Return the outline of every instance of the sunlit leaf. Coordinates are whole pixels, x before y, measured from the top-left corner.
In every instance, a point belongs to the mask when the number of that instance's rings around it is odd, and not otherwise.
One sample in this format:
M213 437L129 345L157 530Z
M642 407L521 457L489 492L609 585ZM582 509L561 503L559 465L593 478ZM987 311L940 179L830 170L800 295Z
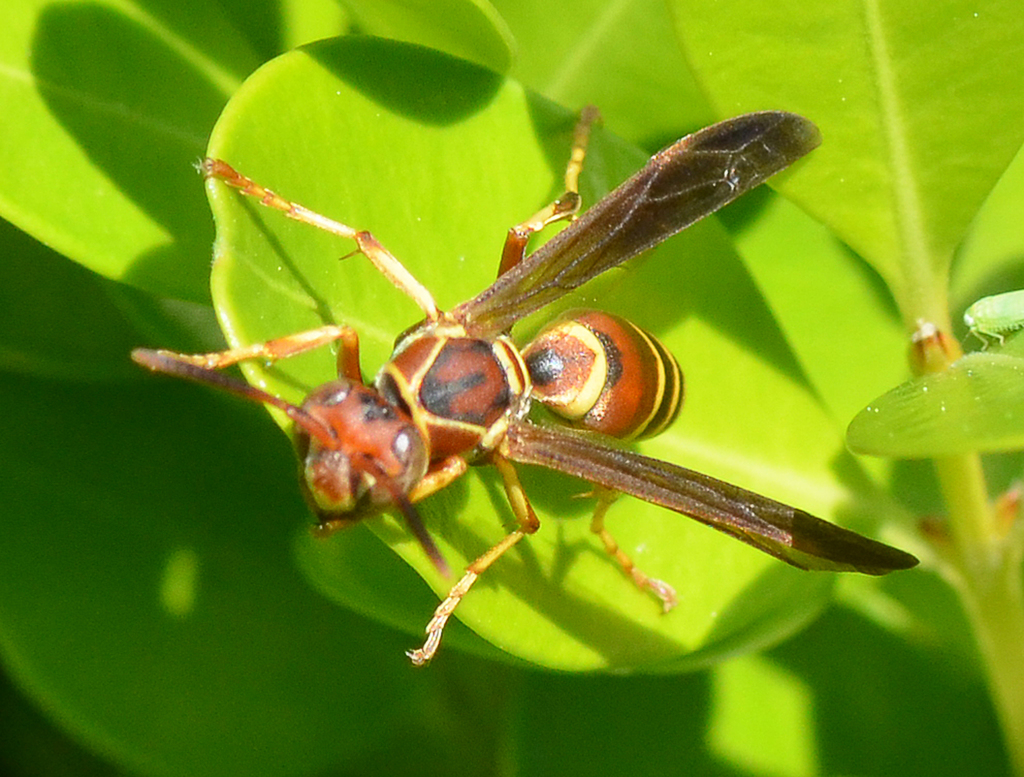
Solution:
M912 379L873 401L853 419L848 430L848 441L853 451L898 458L926 458L981 451L998 451L1024 448L1024 354L1018 337L1002 351L974 352L961 358L946 371Z
M345 0L344 5L349 8L360 30L382 37L417 44L450 54L480 65L499 73L506 73L513 62L515 42L503 19L487 0Z
M674 31L670 10L662 0L634 0L609 4L604 0L579 0L569 3L552 3L547 0L495 0L495 5L514 32L518 54L512 74L527 87L563 105L577 110L589 103L597 106L615 133L653 152L682 134L713 122L717 118L690 72Z
M0 6L0 104L4 104L4 119L0 124L0 215L50 247L106 277L124 280L156 293L199 301L209 300L206 280L212 229L197 187L193 164L202 153L211 126L230 93L259 60L213 4L184 2L153 8L127 0L59 4L26 0Z
M931 6L844 1L811 5L793 0L767 4L751 0L735 0L726 5L702 0L675 0L677 29L688 50L691 64L720 112L767 107L795 110L818 122L826 140L814 164L793 181L789 192L884 276L904 311L912 315L935 311L938 299L944 296L949 263L981 203L1024 141L1024 125L1018 120L1024 109L1024 19L1015 0L999 0L982 5L962 0Z
M1024 287L1024 233L1019 220L1019 214L1024 211L1024 150L1021 150L1007 169L979 212L966 241L959 252L954 268L953 287L956 302L963 307L986 295Z

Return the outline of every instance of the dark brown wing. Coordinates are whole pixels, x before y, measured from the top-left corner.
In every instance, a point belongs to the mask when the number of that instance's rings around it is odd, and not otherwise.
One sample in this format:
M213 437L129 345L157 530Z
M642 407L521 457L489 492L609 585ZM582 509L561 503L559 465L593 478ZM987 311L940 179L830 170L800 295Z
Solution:
M509 458L516 462L544 466L679 512L733 536L796 567L812 570L849 571L878 575L915 566L919 561L912 555L826 522L800 510L700 473L631 452L606 447L578 434L557 428L545 428L524 422L512 425L507 434Z
M484 337L508 330L520 318L548 304L601 273L646 250L734 200L818 146L821 135L813 123L797 115L780 111L748 114L724 121L685 137L652 157L645 167L589 209L581 217L475 297L451 311L472 335Z

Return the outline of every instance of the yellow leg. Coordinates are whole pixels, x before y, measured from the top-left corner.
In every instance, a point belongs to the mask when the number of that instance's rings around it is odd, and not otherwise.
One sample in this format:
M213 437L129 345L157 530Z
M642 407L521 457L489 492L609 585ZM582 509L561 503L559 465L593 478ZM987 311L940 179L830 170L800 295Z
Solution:
M459 603L479 577L492 563L526 535L523 531L518 530L509 534L500 542L472 563L459 581L451 590L435 611L425 630L427 637L422 647L407 651L407 655L415 666L423 666L431 660L438 649L447 621Z
M210 370L219 369L250 359L260 359L271 362L286 358L330 343L337 340L343 340L343 350L357 337L353 329L330 325L316 329L297 333L273 340L229 350L204 354L183 354L162 350L155 352L163 356ZM355 362L358 369L358 356ZM356 338L356 354L358 347Z
M378 270L399 289L413 299L429 319L438 320L440 312L429 291L389 252L369 232L357 230L288 200L239 173L222 160L208 158L203 161L201 169L206 178L216 178L248 195L257 199L264 205L280 211L290 218L316 227L341 237L355 241L359 252L365 255Z
M410 492L409 496L410 502L416 503L446 487L464 474L469 469L465 459L458 455L454 455L441 461L432 463L428 471Z
M425 630L427 636L422 647L406 652L412 663L417 666L423 666L432 659L438 648L447 622L457 606L483 572L526 535L536 532L539 527L539 522L527 498L513 466L503 455L495 453L492 460L502 477L504 486L519 527L508 535L469 565L464 575L451 590L435 611Z
M619 495L615 492L598 486L594 492L598 500L591 522L591 531L598 535L607 551L639 588L651 591L661 600L664 612L671 610L678 602L676 591L672 586L662 581L648 576L635 566L634 562L619 546L603 523L608 509Z
M525 255L527 244L531 236L546 226L559 220L575 218L581 206L581 200L578 190L578 183L589 140L591 128L600 118L599 112L592 106L587 106L582 111L574 131L574 141L564 178L565 192L553 202L522 223L510 228L503 250L498 273L499 277L522 261Z
M465 460L459 456L452 456L447 459L432 464L426 474L413 488L409 494L409 503L415 503L443 489L466 472L468 466ZM311 529L313 535L319 539L324 539L361 521L363 516L354 518L349 516L323 518L317 525Z

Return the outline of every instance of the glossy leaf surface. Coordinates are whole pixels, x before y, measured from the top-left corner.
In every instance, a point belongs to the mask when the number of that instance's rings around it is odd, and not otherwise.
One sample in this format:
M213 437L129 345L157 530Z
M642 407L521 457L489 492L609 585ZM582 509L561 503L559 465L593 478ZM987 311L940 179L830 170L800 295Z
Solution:
M76 261L109 278L127 280L152 292L200 301L209 299L200 277L212 233L209 221L195 219L202 211L191 164L201 155L209 129L228 96L259 61L218 8L189 2L148 10L129 0L96 3L4 3L0 18L5 33L0 42L0 100L7 108L0 132L0 212L12 223ZM203 5L203 24L194 24L198 5Z
M347 0L344 5L350 10L359 29L383 38L413 43L441 51L477 64L499 73L506 73L512 64L515 43L504 21L488 0Z
M967 354L956 362L949 370L912 379L875 400L853 419L848 430L848 442L856 452L900 458L927 458L979 451L990 452L1024 448L1024 343L1017 337L1003 347Z
M676 0L677 29L691 54L690 61L721 108L761 108L765 92L785 99L785 106L817 121L829 143L814 170L806 174L792 196L827 225L885 278L898 302L918 315L935 314L935 294L944 294L952 254L985 197L1024 141L1024 125L1003 118L1024 111L1024 93L1018 88L1024 75L1024 21L1014 0L989 3L983 9L968 1L947 2L934 13L924 13L916 6L840 2L810 12L798 2L759 4L748 0L732 4L727 15L719 4L693 0ZM798 60L811 48L816 52L813 66L799 79L780 79L777 71L762 66L766 57L781 61L784 49ZM734 13L744 18L740 26L731 22Z
M692 131L726 117L714 113L685 59L674 30L671 9L663 0L634 0L617 3L595 0L554 3L543 0L495 0L494 4L514 33L518 52L512 75L527 87L564 106L578 108L586 104L598 105L616 133L652 153L678 137L684 131Z
M431 669L414 673L401 655L438 599L367 527L329 544L310 541L288 444L260 410L140 374L131 389L60 389L60 381L13 379L3 376L5 409L0 634L5 669L19 690L0 684L0 762L10 775L210 774L287 774L492 775L512 763L523 774L886 775L897 762L905 775L1011 774L977 654L956 597L928 568L880 580L842 576L840 603L795 640L697 673L652 676L550 673L478 660L456 650L455 630ZM751 193L723 214L751 276L724 250L681 250L682 278L663 270L668 245L644 265L606 279L600 299L672 336L692 390L675 440L653 441L646 451L744 483L831 518L834 493L818 487L857 473L848 456L835 455L832 473L788 461L826 461L835 433L807 416L807 403L776 401L797 370L779 347L767 347L768 377L752 356L760 342L775 342L773 319L839 429L863 405L906 378L906 331L884 282L825 228L782 199ZM212 220L193 168L213 119L203 78L192 80L185 57L166 57L146 74L145 89L170 100L157 115L177 128L202 111L207 121L187 149L149 133L144 156L108 159L93 153L100 142L132 149L134 126L99 100L91 134L46 105L40 91L76 99L81 70L104 70L136 85L138 73L122 65L123 27L170 19L146 44L231 61L222 46L242 46L236 80L290 45L339 33L339 5L331 0L55 4L17 0L3 5L0 207L40 215L54 233L81 236L58 246L73 258L107 255L114 235L134 262L123 276L138 286L207 296ZM841 94L817 84L823 65L864 45L863 31L832 0L788 5L789 15L767 28L764 2L732 2L699 8L695 19L670 14L659 0L497 3L519 44L518 79L572 110L589 101L602 107L608 129L652 151L687 131L752 108L802 109L785 95L806 80L858 127L877 105L871 88ZM20 260L9 266L4 344L47 376L115 375L116 343L199 349L162 328L138 336L124 330L93 283L74 283L18 240L0 236ZM1020 269L1022 189L1006 175L981 211L956 266L952 316L983 295L1024 287ZM550 145L550 189L513 206L490 226L464 221L437 254L446 269L461 256L487 270L458 294L472 294L490 282L504 230L554 193L564 153ZM943 96L947 61L985 83L1022 38L1012 23L986 47L968 47L970 24L943 41L929 92ZM870 534L898 502L920 515L944 512L928 464L897 463L890 493L865 522L848 522ZM534 482L545 503L576 521L545 520L539 540L570 530L568 551L607 567L583 527L589 508L565 496L585 486L555 478ZM671 547L672 581L686 588L685 565L723 559L731 540L695 526L696 534ZM314 585L404 629L398 636L320 601L295 574L287 543L295 538ZM44 80L30 62L36 37L55 15L76 20ZM657 550L657 522L625 499L612 518L619 538ZM578 611L562 587L582 570L566 560L545 603L562 624L583 615L608 628L607 609ZM835 160L823 183L844 180L849 143L827 125L824 144L788 182L795 186L827 152ZM956 110L933 100L924 107L935 127L969 117L993 91L958 92ZM415 312L387 286L380 315L403 311L378 327L381 352ZM175 552L184 538L199 558L194 614L174 619L162 602L184 602L190 554ZM488 503L474 503L488 542L509 517L492 477ZM686 58L700 59L710 43L751 40L758 41L690 76ZM485 201L528 175L513 149L511 174L492 187L493 158L481 163ZM1021 457L987 457L994 493L1020 475ZM186 250L151 255L152 222L173 225ZM947 7L915 0L898 8L928 24L941 20ZM455 510L470 500L473 474L451 492L452 523L473 518ZM749 607L776 619L774 591L753 588ZM688 55L674 45L672 19L699 31ZM715 601L714 579L684 590L688 606ZM347 136L335 136L300 156L337 154ZM486 233L492 243L471 258L460 241ZM1012 99L990 125L1020 127ZM608 600L634 596L617 574L608 580ZM524 137L490 128L491 152ZM105 762L83 769L70 738ZM124 24L86 27L109 8ZM935 50L926 35L908 42L904 52ZM942 153L929 161L939 175L955 158ZM399 212L398 236L416 223ZM635 613L657 608L637 594ZM333 258L349 250L334 243L323 250ZM279 115L295 110L294 101L280 99ZM347 219L351 201L330 214ZM835 197L811 193L822 208ZM1002 152L981 142L973 152Z
M303 510L298 494L277 484L278 473L292 470L287 443L252 419L266 420L258 410L173 383L95 387L0 375L0 396L12 415L0 442L0 452L11 465L0 489L7 515L0 530L5 562L0 567L0 648L7 670L61 726L131 773L250 775L260 773L314 773L353 756L386 735L399 709L409 709L429 675L412 681L401 657L402 639L323 600L300 577L288 552L295 526L280 518ZM340 726L323 724L347 706L361 710ZM45 496L22 485L34 479L50 486ZM405 673L381 671L389 663Z

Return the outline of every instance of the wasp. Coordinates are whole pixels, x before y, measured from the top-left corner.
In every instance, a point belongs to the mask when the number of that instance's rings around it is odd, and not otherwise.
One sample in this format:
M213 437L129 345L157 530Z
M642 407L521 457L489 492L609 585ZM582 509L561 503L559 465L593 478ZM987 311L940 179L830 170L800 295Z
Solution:
M593 483L599 501L590 526L625 573L671 608L677 595L669 584L646 576L619 547L603 523L608 505L622 492L694 518L797 567L878 575L915 566L916 557L816 518L806 512L692 470L625 450L611 442L656 434L674 419L683 398L683 378L675 358L651 335L622 318L596 310L570 312L520 348L509 335L515 322L714 212L809 152L821 142L815 124L795 114L769 111L743 115L692 133L654 155L640 171L579 216L578 180L596 111L586 108L577 123L562 196L507 233L496 282L450 311L440 311L431 294L373 235L315 213L250 180L222 160L205 159L202 171L290 217L355 242L357 251L421 308L425 319L399 336L391 356L368 386L361 377L358 334L350 327L331 325L240 348L202 355L135 349L133 360L150 369L212 386L281 409L293 423L304 494L319 520L315 532L323 537L383 511L397 510L436 567L447 575L448 569L414 505L453 482L472 465L493 464L499 474L517 524L500 542L471 563L428 622L424 645L407 653L414 664L423 666L436 654L446 622L481 574L540 524L516 472L517 463L547 467ZM218 370L247 359L276 360L336 342L338 378L317 387L297 406ZM549 224L565 220L569 226L528 255L529 238ZM534 401L551 409L566 424L538 424L527 416Z

